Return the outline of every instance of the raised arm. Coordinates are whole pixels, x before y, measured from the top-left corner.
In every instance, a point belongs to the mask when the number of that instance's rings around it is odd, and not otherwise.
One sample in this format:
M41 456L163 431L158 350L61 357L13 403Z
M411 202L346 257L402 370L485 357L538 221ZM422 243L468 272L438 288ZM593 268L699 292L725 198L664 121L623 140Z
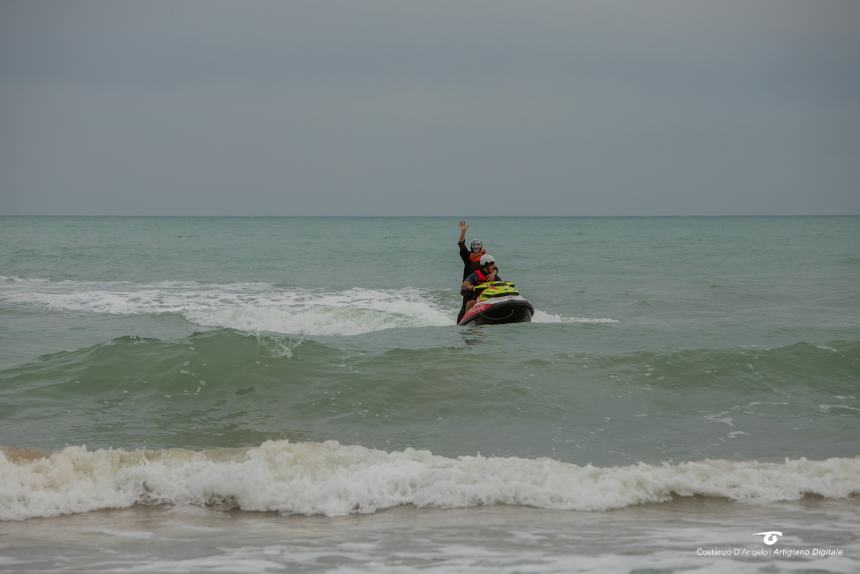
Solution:
M469 252L465 245L465 235L466 231L469 227L465 220L461 220L459 225L461 231L458 243L459 248L459 252L461 259L465 265L469 266Z

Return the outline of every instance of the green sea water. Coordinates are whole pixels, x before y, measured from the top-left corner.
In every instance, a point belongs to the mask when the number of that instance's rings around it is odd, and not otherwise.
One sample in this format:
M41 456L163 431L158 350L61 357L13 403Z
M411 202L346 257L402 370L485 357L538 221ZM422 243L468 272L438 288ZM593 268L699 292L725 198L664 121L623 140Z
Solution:
M474 218L467 239L478 237L538 311L530 324L462 328L455 325L462 268L457 252L457 221L445 218L179 218L1 217L0 222L0 447L7 448L0 475L16 485L0 496L0 518L17 519L147 503L185 504L333 516L405 505L466 508L497 504L553 509L604 510L692 495L782 501L813 494L836 499L860 491L857 470L860 406L860 217ZM809 510L788 512L799 525ZM31 461L51 455L44 468Z
M460 272L456 221L434 218L13 218L2 219L0 262L2 435L8 445L47 448L75 444L124 447L208 447L253 445L266 438L332 439L384 448L420 447L451 455L479 452L599 463L703 457L765 457L854 454L860 410L856 394L860 360L860 218L495 218L474 220L468 237L479 237L538 310L535 324L476 329L454 328Z

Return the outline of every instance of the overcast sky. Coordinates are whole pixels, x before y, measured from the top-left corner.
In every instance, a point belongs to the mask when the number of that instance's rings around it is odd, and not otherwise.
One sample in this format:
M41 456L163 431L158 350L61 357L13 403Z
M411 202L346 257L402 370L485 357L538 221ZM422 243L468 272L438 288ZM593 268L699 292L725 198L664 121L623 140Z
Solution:
M455 0L164 1L0 0L0 214L440 215L860 214L860 0L615 1Z

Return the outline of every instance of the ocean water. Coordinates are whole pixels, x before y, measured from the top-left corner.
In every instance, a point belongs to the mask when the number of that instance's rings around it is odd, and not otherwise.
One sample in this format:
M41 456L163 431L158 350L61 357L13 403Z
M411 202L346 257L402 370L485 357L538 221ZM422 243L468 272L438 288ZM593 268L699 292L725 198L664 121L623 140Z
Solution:
M18 572L362 572L507 572L860 571L860 217L475 218L467 237L478 237L538 311L530 324L457 328L461 265L456 248L457 221L449 218L162 218L0 217L0 569ZM776 545L763 545L764 531L783 532Z

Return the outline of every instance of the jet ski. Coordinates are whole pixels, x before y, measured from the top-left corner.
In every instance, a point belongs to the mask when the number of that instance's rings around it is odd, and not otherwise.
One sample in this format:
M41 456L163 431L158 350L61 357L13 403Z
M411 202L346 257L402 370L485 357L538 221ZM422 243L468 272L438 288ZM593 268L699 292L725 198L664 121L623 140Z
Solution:
M458 325L462 326L467 325L499 324L523 322L530 322L534 312L534 308L530 302L520 295L514 282L498 281L479 284L475 287L475 291L481 291L476 303L465 313Z

